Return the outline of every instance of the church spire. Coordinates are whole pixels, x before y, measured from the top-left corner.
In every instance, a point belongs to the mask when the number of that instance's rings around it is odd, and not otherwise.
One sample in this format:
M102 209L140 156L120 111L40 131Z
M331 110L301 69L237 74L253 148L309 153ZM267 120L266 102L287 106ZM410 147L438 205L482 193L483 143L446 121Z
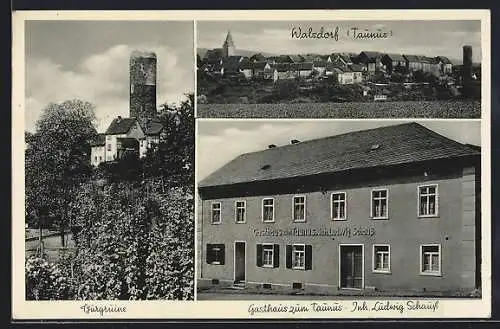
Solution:
M224 42L223 47L225 57L231 56L235 55L235 47L232 36L230 31L228 31L227 34L226 38Z

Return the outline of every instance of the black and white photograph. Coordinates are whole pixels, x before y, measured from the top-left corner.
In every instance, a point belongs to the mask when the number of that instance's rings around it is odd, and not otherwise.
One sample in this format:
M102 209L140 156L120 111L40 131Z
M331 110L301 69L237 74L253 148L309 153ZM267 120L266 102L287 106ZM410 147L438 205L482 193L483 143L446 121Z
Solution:
M392 309L404 308L402 299L435 297L480 298L482 281L481 224L481 127L480 121L403 121L353 120L345 121L260 120L248 122L244 120L198 121L197 151L198 209L198 299L225 300L337 300L394 298L386 304ZM421 299L418 305L406 302L406 309L436 307L436 300Z
M481 20L381 20L281 21L197 21L197 113L198 117L233 118L385 118L391 117L408 118L481 118Z
M194 25L192 21L26 20L25 25L25 151L25 300L194 300ZM93 309L88 306L82 313Z

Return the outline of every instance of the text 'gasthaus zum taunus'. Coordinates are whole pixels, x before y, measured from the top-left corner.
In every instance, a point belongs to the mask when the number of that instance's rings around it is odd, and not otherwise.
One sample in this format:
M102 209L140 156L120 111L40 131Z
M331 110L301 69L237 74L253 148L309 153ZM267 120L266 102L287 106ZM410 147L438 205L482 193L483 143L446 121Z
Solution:
M338 302L313 302L306 304L273 304L269 303L261 304L251 304L248 308L248 313L253 316L263 313L292 313L290 314L313 312L386 312L397 312L402 313L406 311L413 312L417 311L436 312L439 308L439 301L435 300L408 300L406 301L355 301L346 303Z

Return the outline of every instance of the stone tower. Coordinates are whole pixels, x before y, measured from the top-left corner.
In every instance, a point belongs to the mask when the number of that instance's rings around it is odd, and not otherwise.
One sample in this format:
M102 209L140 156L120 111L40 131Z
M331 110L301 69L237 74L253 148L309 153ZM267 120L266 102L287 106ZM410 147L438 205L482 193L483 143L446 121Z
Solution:
M224 57L233 56L235 55L235 46L230 31L228 31L226 38L223 45L223 51Z
M130 57L130 117L134 117L142 120L155 117L157 113L156 106L156 84L157 62L156 54L153 52L146 52L134 50Z
M467 86L470 82L472 78L472 48L470 45L467 45L463 46L463 66L462 79L463 85Z

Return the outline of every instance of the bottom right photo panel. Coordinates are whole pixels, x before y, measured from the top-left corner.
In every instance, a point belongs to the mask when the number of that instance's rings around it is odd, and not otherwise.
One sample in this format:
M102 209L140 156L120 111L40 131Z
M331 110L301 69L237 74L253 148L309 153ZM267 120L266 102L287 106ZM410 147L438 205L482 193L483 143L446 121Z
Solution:
M481 120L243 120L199 119L197 123L196 159L197 201L197 300L356 300L362 297L363 303L349 304L349 308L363 308L370 299L392 299L379 307L436 308L436 298L480 299L483 284L481 196ZM405 303L397 303L398 298L405 299ZM412 305L410 298L419 298Z

